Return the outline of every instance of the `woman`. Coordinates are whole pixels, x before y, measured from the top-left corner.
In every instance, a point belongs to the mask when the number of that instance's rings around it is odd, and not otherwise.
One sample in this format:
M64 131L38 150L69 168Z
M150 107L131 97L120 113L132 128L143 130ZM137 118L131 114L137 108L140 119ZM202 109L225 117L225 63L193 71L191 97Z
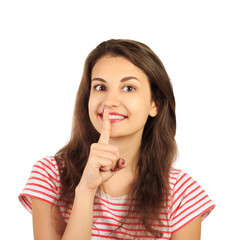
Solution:
M169 78L161 61L150 48L143 44L132 40L110 40L102 43L90 53L86 60L82 80L77 94L71 138L67 145L57 152L55 156L42 159L35 164L30 178L20 198L22 202L32 213L35 239L153 239L193 240L200 239L201 220L205 218L213 208L214 204L198 183L185 173L172 167L177 151L175 139L176 127L175 104L173 91Z

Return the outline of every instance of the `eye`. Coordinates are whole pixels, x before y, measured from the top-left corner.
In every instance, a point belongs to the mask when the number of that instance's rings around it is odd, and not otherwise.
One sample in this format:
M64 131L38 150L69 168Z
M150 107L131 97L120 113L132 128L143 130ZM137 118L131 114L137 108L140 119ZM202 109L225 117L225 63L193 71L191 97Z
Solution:
M130 92L135 91L135 87L131 86L125 86L123 89L123 91Z
M105 91L106 89L106 87L102 84L98 84L100 85L95 85L94 88L96 91Z

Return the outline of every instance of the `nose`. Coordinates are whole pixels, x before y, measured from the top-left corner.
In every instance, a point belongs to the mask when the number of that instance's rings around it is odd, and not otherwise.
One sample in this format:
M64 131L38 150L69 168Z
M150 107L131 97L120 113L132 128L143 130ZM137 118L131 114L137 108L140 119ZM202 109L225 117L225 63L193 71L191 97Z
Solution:
M104 106L111 108L111 107L115 107L119 106L120 102L119 94L117 92L113 91L107 91L107 92L104 102Z

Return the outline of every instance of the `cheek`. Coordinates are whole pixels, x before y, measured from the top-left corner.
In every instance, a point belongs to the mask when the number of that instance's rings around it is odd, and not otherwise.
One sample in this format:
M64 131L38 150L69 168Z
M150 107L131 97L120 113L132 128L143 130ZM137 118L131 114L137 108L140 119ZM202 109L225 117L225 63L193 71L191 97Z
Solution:
M95 100L91 97L90 98L88 104L88 108L89 116L91 120L92 121L96 106L97 105Z
M144 110L148 116L150 113L150 112L152 105L152 101L151 94L149 86L148 85L146 89L145 87L145 91L143 93L143 100L142 98Z
M92 109L92 102L90 98L88 103L88 107L89 117Z
M149 115L149 102L144 99L143 97L139 97L141 98L134 99L129 101L127 101L126 106L128 106L129 110L129 112L135 116L140 117L138 118L143 118Z
M99 98L95 96L93 96L91 95L89 99L88 106L89 119L90 118L92 124L96 129L97 131L97 117L98 119L97 114L100 109L101 109L100 104L101 102Z
M91 94L89 99L88 106L88 108L91 115L93 111L94 111L98 104L98 98Z
M88 112L90 120L94 128L97 130L97 126L96 126L97 124L95 120L96 120L95 117L95 106L93 101L89 101L88 106Z

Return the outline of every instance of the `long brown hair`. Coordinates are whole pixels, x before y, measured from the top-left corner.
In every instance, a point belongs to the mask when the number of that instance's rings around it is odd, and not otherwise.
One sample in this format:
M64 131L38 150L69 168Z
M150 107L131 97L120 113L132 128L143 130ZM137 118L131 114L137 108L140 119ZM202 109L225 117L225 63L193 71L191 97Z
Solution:
M98 141L99 134L93 126L89 118L88 109L88 105L91 83L91 76L92 68L99 59L105 55L120 56L124 57L129 60L146 74L149 80L152 96L158 107L158 112L157 116L153 118L149 116L144 129L140 151L140 156L137 167L138 176L133 185L131 196L137 201L132 212L139 212L139 219L147 231L158 237L162 234L154 229L152 218L159 222L161 209L161 205L166 206L169 195L169 172L177 153L177 149L175 139L176 128L175 101L171 83L167 73L162 63L155 53L150 48L144 44L136 41L128 40L114 39L100 43L88 56L84 66L82 79L77 94L74 112L71 138L67 144L54 155L60 168L64 159L65 166L61 172L62 191L61 195L61 199L67 199L68 193L73 193L80 180L88 158L91 144Z

